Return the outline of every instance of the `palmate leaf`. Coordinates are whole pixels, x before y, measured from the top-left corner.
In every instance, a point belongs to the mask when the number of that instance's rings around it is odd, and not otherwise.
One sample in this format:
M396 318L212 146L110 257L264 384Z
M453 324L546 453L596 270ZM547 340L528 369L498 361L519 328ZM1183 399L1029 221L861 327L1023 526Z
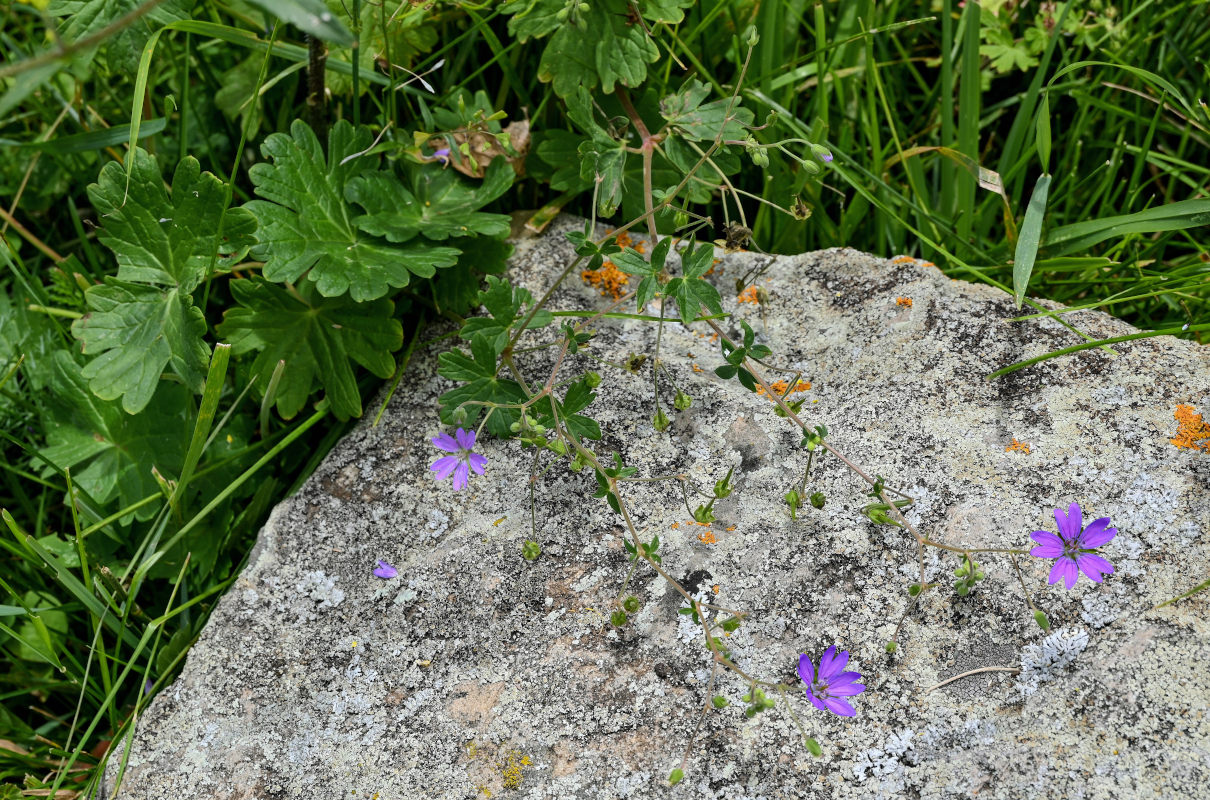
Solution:
M504 159L496 159L488 169L480 183L465 178L455 171L432 164L414 169L411 192L391 174L380 172L358 176L350 181L345 192L346 197L364 208L367 213L354 219L354 224L365 232L384 237L393 242L406 242L421 234L433 240L480 235L501 238L508 236L511 222L507 215L476 211L505 193L512 184L515 173Z
M754 119L752 110L741 108L738 100L733 101L729 98L717 100L703 105L702 101L712 93L710 87L698 80L691 80L680 93L667 96L661 102L661 114L668 123L676 128L683 137L695 141L712 141L721 134L722 139L742 139L746 134L746 125L750 125Z
M47 445L40 453L61 469L72 469L72 480L99 503L107 504L115 500L120 509L160 491L151 468L168 478L175 478L180 472L192 423L192 406L189 391L181 384L167 384L157 391L153 401L135 418L123 412L116 403L101 400L91 393L82 370L65 349L55 352L49 380L50 392L49 413L46 419ZM151 503L130 515L141 520L150 519L159 510Z
M582 86L591 89L599 85L606 94L612 92L617 84L635 88L647 78L647 65L658 58L658 49L645 30L658 22L673 24L683 20L683 9L692 5L692 0L662 0L632 3L627 0L594 0L585 13L577 10L559 20L559 13L570 6L562 0L512 0L500 9L511 16L508 29L520 41L551 35L539 65L539 79L551 83L559 96L566 97ZM637 9L646 23L632 17L633 9Z
M190 19L191 0L167 0L151 6L145 15L138 14L114 36L106 39L100 47L105 49L107 65L113 73L134 73L137 68L139 56L147 40L155 30L170 23ZM92 35L118 20L139 10L144 5L137 0L52 0L47 9L48 15L65 18L59 34L65 42L74 42Z
M305 272L326 298L348 294L356 301L374 300L408 284L412 275L429 279L438 268L454 264L460 252L455 248L431 245L418 240L397 246L357 228L353 220L363 214L344 198L346 186L355 177L375 171L376 157L357 155L368 148L372 140L369 131L341 120L330 129L327 160L314 133L305 123L295 120L289 136L279 133L270 135L262 146L263 154L274 162L254 165L249 174L261 199L245 204L261 223L254 254L265 260L264 276L274 282L296 282Z
M275 406L283 418L291 418L303 408L317 380L323 387L334 412L343 419L362 415L361 399L351 361L357 363L383 379L393 374L396 365L392 354L402 346L402 326L392 317L393 303L385 299L359 304L347 298L325 298L309 283L303 283L294 293L261 279L231 281L231 292L240 307L229 309L216 331L231 343L235 355L260 350L251 368L263 393L279 361L286 363L277 391Z
M513 286L505 279L489 276L487 280L487 288L478 294L478 303L488 311L490 317L472 317L467 319L460 331L460 336L470 342L481 336L494 347L494 356L499 354L506 346L512 327L528 314L533 298L528 289ZM537 311L527 325L529 329L538 328L550 324L553 319L551 312L542 309Z
M83 353L97 356L82 370L92 392L104 400L122 399L122 407L130 414L139 413L150 401L165 368L169 367L192 389L200 392L210 352L203 338L207 329L201 311L193 305L191 293L202 281L210 264L223 269L247 251L256 222L249 213L238 208L224 212L224 186L213 174L201 172L198 162L190 156L179 162L170 193L165 190L156 160L140 149L135 151L129 189L122 164L109 162L87 191L103 223L98 239L114 252L118 265L117 277L90 288L84 295L91 313L73 323L73 334L83 342Z

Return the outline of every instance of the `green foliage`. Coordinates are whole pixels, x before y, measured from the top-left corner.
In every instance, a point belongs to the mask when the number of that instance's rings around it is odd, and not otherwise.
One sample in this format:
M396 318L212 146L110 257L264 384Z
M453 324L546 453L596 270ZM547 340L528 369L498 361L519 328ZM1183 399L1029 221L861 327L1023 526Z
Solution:
M454 265L460 252L452 247L433 245L405 234L406 226L374 215L374 209L368 208L361 214L352 203L371 194L371 187L382 187L374 156L362 154L372 142L371 132L342 120L330 128L326 158L314 133L303 121L293 122L290 135L271 133L262 146L263 155L274 163L255 164L248 172L261 200L252 200L244 206L260 221L254 256L265 259L264 276L273 282L295 282L306 273L322 295L332 298L346 293L359 302L382 298L392 288L406 287L414 276L431 279L437 268ZM407 244L395 245L372 234L393 222L396 235ZM373 181L369 186L354 181L357 177Z
M232 344L235 356L254 351L258 353L250 368L263 394L270 382L279 361L286 363L276 390L275 405L282 418L291 419L302 409L316 383L322 385L336 415L343 419L360 416L363 412L353 364L360 365L381 378L389 378L396 368L392 353L401 347L403 334L400 322L392 317L394 304L385 298L361 304L344 297L329 298L321 295L313 284L305 281L295 292L256 278L231 282L230 291L238 306L227 311L216 332Z
M242 209L226 211L222 183L210 173L202 173L196 159L183 159L174 176L171 193L165 191L156 160L140 149L136 151L129 187L121 164L109 163L102 171L98 183L89 187L89 196L102 216L104 226L98 239L114 252L118 265L117 276L87 290L86 299L91 313L73 324L73 332L83 343L83 352L95 356L83 370L91 391L103 400L123 398L123 409L136 414L148 405L166 365L194 391L200 391L210 352L204 341L205 319L191 297L213 263L220 269L247 251L256 222Z

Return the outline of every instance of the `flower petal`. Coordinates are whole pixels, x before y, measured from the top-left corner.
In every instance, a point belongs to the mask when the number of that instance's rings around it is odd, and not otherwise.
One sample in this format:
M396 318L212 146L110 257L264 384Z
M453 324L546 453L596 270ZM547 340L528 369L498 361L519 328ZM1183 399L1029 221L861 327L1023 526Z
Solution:
M1056 534L1046 531L1036 531L1031 534L1031 538L1040 545L1034 548L1030 552L1031 556L1042 558L1056 558L1062 555L1064 548L1063 542Z
M805 653L800 655L799 664L797 672L801 680L809 686L814 680L814 667L809 657Z
M453 490L459 491L467 486L469 479L469 470L466 461L459 461L454 471Z
M390 579L397 576L397 569L392 565L382 560L377 560L378 567L373 570L373 574L378 577L384 579Z
M429 468L436 472L438 479L443 480L448 478L460 461L456 456L446 456L436 460Z
M829 694L836 697L846 697L858 695L865 691L866 686L858 683L834 683L829 685ZM857 678L862 677L854 673L844 673L856 675Z
M443 433L435 437L430 440L433 445L446 452L457 452L459 448L457 443L454 438L447 433Z
M854 707L848 701L838 698L829 697L824 699L827 709L840 716L847 717L854 717L856 712Z
M466 431L459 427L456 432L456 436L458 444L463 450L469 450L473 448L476 440L476 435L474 431Z
M1104 574L1112 574L1115 570L1111 563L1102 557L1092 553L1081 553L1076 556L1077 566L1089 579L1096 583L1101 583Z
M1058 559L1050 572L1048 583L1053 585L1061 579L1064 581L1066 588L1070 589L1074 586L1078 576L1078 572L1075 561L1071 558L1066 556Z
M821 710L828 710L828 708L825 704L825 701L818 698L808 689L807 692L807 697L815 707Z
M1106 517L1097 519L1086 527L1079 537L1079 547L1083 549L1092 549L1102 546L1110 541L1116 536L1117 530L1113 528L1109 528L1110 518Z
M1076 541L1082 529L1082 513L1078 503L1072 502L1069 507L1066 517L1064 518L1060 509L1055 509L1055 517L1058 525L1060 537L1065 541Z
M468 459L470 468L480 475L485 475L484 468L487 463L487 458L480 454L474 453L470 453Z

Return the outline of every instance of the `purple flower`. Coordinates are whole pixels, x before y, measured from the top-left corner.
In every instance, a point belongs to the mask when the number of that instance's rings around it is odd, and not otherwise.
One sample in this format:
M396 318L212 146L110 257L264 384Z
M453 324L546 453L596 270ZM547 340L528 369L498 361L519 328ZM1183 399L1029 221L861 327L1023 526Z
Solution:
M378 567L373 570L374 575L382 579L390 579L397 576L397 569L392 565L382 560L377 560Z
M1058 535L1047 531L1034 531L1030 537L1039 544L1029 553L1038 558L1058 558L1050 573L1048 583L1053 584L1063 578L1067 590L1074 587L1081 571L1093 582L1100 583L1104 574L1112 574L1115 568L1104 558L1090 551L1106 544L1116 536L1117 530L1109 527L1109 517L1099 518L1082 528L1082 513L1078 503L1072 503L1066 515L1059 508L1054 510L1059 531Z
M453 474L453 487L456 491L465 488L469 481L469 471L474 470L478 475L483 475L487 460L485 456L471 452L476 440L476 433L458 428L453 436L444 433L431 439L432 443L441 450L454 454L437 459L431 466L431 470L437 472L438 479L443 480Z
M443 164L448 164L450 157L450 147L443 147L435 150L431 158L440 162Z
M844 717L852 717L856 714L854 707L844 698L860 694L867 688L863 685L855 682L863 677L858 673L842 671L849 658L849 651L842 651L837 655L835 646L830 646L821 657L817 675L811 661L806 654L800 655L798 674L806 686L807 697L819 710L827 710Z

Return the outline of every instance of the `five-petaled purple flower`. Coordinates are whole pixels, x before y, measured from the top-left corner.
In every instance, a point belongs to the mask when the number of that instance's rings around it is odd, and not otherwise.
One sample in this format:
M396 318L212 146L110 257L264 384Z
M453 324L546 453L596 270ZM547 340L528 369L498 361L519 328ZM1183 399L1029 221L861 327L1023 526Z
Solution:
M1109 517L1099 518L1082 528L1082 513L1078 503L1072 503L1066 515L1057 507L1054 512L1059 531L1058 535L1047 531L1034 531L1030 537L1039 544L1029 553L1038 558L1058 558L1049 575L1049 585L1063 579L1067 590L1074 587L1081 571L1093 582L1101 582L1104 574L1113 574L1114 568L1107 560L1091 551L1109 542L1116 536L1117 530L1109 527L1110 521Z
M819 710L827 710L844 717L852 717L856 714L854 707L844 698L854 696L864 692L865 686L855 682L863 677L858 673L842 671L849 658L849 651L842 651L837 655L835 646L830 646L821 657L817 674L811 661L806 654L801 654L797 673L806 686L807 697Z
M471 452L476 440L476 433L458 428L453 436L443 433L431 440L434 445L444 451L455 454L438 458L429 468L436 472L439 479L443 480L453 474L453 489L457 491L468 485L470 469L483 476L487 458L483 455Z
M390 579L397 576L397 569L389 563L380 559L376 561L378 565L372 572L377 577L383 579Z

